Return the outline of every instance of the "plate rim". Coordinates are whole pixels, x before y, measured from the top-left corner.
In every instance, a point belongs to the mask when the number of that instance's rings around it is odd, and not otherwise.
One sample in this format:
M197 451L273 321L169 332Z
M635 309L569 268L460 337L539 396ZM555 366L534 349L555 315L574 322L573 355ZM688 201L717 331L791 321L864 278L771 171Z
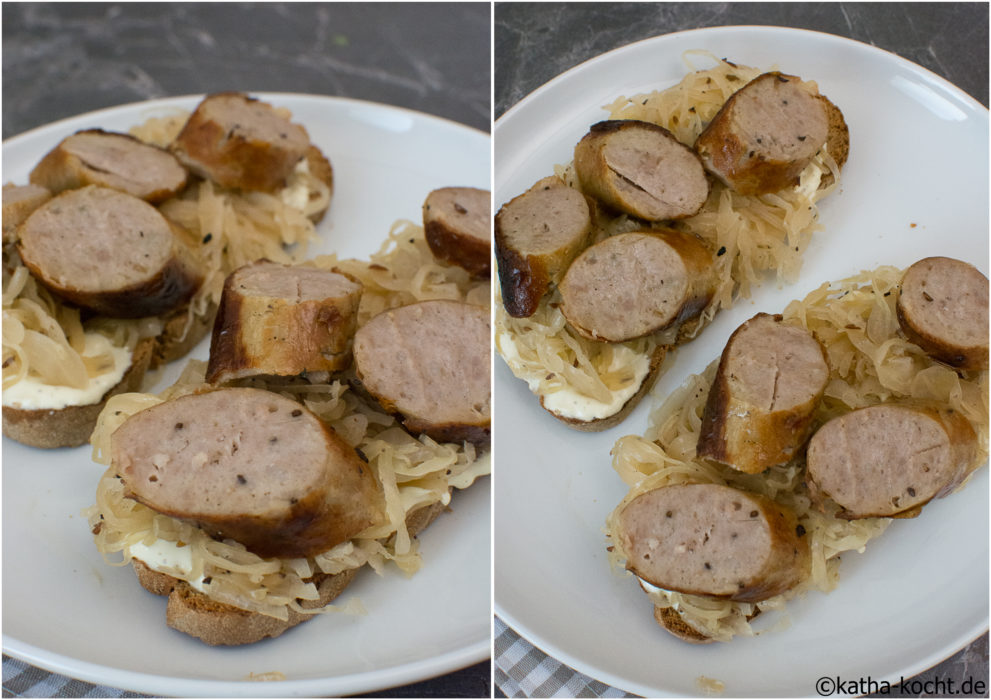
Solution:
M102 686L161 695L185 696L272 697L291 696L295 697L344 695L372 692L423 681L462 669L492 657L492 624L490 615L488 634L464 646L433 656L382 668L342 675L268 682L184 678L136 671L87 661L39 647L16 638L4 631L2 635L2 652L12 658L50 672ZM400 106L349 97L308 93L246 90L239 91L261 100L275 103L296 102L324 103L339 108L355 107L404 115L435 128L459 130L473 138L488 139L490 187L492 133L448 118ZM45 134L72 129L73 122L114 118L131 111L174 109L197 103L210 93L192 93L136 101L104 107L57 119L3 139L2 150L21 148L23 143ZM490 600L492 568L491 552L493 507L490 475L488 482L489 570Z
M783 38L810 35L820 40L873 53L878 60L893 61L902 69L921 76L944 91L965 102L975 113L975 118L988 122L988 108L960 87L923 66L890 51L858 40L822 31L773 25L745 24L693 28L639 39L588 58L551 78L527 94L506 110L494 123L493 136L495 151L494 164L498 164L499 138L530 105L543 99L544 95L576 74L628 51L635 51L648 44L660 44L698 36L738 35L747 32L761 32ZM496 565L493 575L493 608L495 615L532 645L583 674L622 690L648 696L675 697L678 693L621 678L593 661L579 658L534 631L530 625L504 606L499 597L498 570ZM967 640L959 646L939 648L904 669L903 677L914 676L950 657L989 630L989 616L985 615L969 626L959 637ZM497 166L493 181L493 195L508 174L500 179Z

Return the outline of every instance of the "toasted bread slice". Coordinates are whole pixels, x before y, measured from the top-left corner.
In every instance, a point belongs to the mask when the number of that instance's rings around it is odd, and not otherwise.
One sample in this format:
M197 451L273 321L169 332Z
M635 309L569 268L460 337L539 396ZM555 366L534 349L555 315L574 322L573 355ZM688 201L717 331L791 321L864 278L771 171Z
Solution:
M212 646L228 646L254 643L268 637L277 637L292 627L314 617L309 615L290 610L286 621L258 613L247 611L227 604L214 601L185 582L163 573L152 570L139 560L133 559L132 565L140 583L147 590L157 595L168 596L166 619L168 626L197 638ZM343 592L357 574L358 569L351 569L335 575L317 574L313 580L318 589L320 599L302 603L303 608L316 608L325 606ZM421 532L447 508L438 502L413 511L407 515L406 524L410 535L414 536Z
M713 639L695 629L683 619L680 613L672 607L663 608L655 605L653 614L656 622L673 635L689 643L696 644L704 644L713 643Z
M25 409L3 406L2 415L2 429L5 436L27 445L42 448L75 447L88 442L100 413L109 398L116 394L140 390L146 372L149 366L155 346L154 340L150 338L139 342L133 353L131 364L119 382L113 387L96 403L66 407L62 409Z
M825 105L828 122L828 130L826 142L827 150L840 169L844 166L849 156L850 144L849 130L841 110L825 96L820 94L818 98ZM832 173L825 174L820 183L820 189L828 187L835 179Z
M562 415L546 407L543 396L539 399L541 406L559 420L574 429L585 432L599 432L613 427L621 422L630 414L643 398L650 391L660 375L662 365L668 349L666 345L659 345L655 349L650 359L649 369L636 393L627 400L616 412L611 415L592 420L583 420Z

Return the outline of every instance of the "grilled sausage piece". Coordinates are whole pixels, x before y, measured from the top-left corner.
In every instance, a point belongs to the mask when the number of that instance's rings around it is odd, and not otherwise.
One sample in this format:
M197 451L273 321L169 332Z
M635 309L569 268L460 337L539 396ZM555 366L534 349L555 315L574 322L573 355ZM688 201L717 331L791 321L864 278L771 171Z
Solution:
M615 209L649 221L679 219L694 215L700 210L708 197L710 186L700 159L691 149L680 142L667 130L655 124L633 120L614 120L600 122L592 126L575 148L574 165L583 191Z
M282 188L295 166L306 154L310 144L306 130L282 116L270 105L240 93L227 92L209 95L199 104L170 148L183 164L192 171L225 187L269 192Z
M951 409L918 405L883 404L856 410L827 422L813 436L808 445L806 479L813 501L822 505L827 496L842 508L839 517L850 519L872 517L914 517L931 498L945 496L960 484L976 466L977 438L971 425L962 415Z
M333 372L346 368L351 362L351 345L357 322L357 312L363 288L360 283L342 274L317 268L295 267L259 260L239 268L226 278L214 327L206 376L208 382L217 384L257 375L294 376L304 373Z
M403 425L413 434L424 433L441 442L466 440L481 445L488 444L490 428L490 323L487 309L455 301L438 300L422 302L383 312L372 319L357 331L354 341L355 372L367 391L379 401L387 411L403 415Z
M587 244L592 232L590 207L584 196L554 175L539 181L528 190L502 206L495 218L495 243L503 304L508 314L516 318L529 317L535 313L540 301L561 278L569 265Z
M93 129L78 132L66 138L47 154L36 166L30 175L30 182L45 187L55 193L92 184L119 190L153 203L158 203L179 193L187 183L187 172L173 155L166 150L145 143L127 134Z
M791 511L765 497L716 484L678 484L659 488L637 496L623 506L618 518L618 544L627 557L627 568L649 584L669 590L746 602L761 601L788 590L807 576L810 569L810 550L805 531Z
M988 335L989 282L987 278L970 264L946 257L931 257L919 261L908 268L904 275L896 307L900 325L906 336L934 358L958 368L971 370L988 368L989 358Z
M583 336L593 340L619 342L647 335L698 316L711 300L714 290L711 253L698 238L681 232L664 231L659 233L640 232L615 235L587 248L570 266L559 286L562 298L561 310L570 325Z
M423 218L426 241L435 257L448 263L462 267L475 277L486 278L490 275L491 261L491 196L488 190L463 187L449 187L435 190L428 195L423 206Z
M302 404L272 392L246 388L231 388L184 396L131 415L111 436L111 463L124 482L126 495L161 513L197 525L214 536L234 539L261 557L299 557L319 554L350 538L381 519L385 503L373 472L354 450Z
M818 93L803 84L800 78L773 72L760 75L731 96L696 140L695 148L707 170L740 194L751 195L775 192L798 183L798 177L827 139L829 120L826 104L818 98Z
M716 376L707 398L697 449L697 456L721 462L746 473L757 473L771 466L788 463L805 443L812 428L813 414L821 401L829 376L829 369L823 348L810 332L802 328L783 324L781 316L761 313L741 325L731 336L722 354Z
M25 264L43 285L74 304L111 317L134 318L159 314L188 301L204 279L199 264L183 239L187 236L151 205L131 195L98 186L88 186L77 190L67 190L34 211L20 227L18 249Z
M52 198L52 193L45 188L38 185L17 185L9 184L2 187L2 239L4 244L16 243L18 236L17 230L20 225L33 211Z

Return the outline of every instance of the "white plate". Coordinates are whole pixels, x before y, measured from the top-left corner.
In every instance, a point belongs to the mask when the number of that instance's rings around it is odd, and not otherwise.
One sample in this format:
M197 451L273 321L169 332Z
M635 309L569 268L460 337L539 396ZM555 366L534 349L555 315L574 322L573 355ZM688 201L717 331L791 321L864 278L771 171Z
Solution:
M94 547L82 510L93 503L96 481L105 468L90 461L89 448L49 451L28 448L3 438L3 649L14 657L75 678L159 695L306 696L362 693L428 678L486 659L490 653L490 487L487 478L455 496L451 508L420 537L425 566L409 581L398 570L383 577L364 571L345 594L360 597L369 613L366 617L325 616L299 626L279 638L240 648L210 648L165 626L165 600L144 592L129 569L108 567ZM290 110L334 164L336 189L330 211L318 229L322 240L311 253L336 251L343 256L366 257L381 245L395 219L420 220L422 200L433 188L456 185L490 188L490 140L487 134L441 119L393 107L338 98L262 93L258 97ZM3 143L3 182L25 183L34 164L65 135L86 127L122 130L174 108L193 109L197 96L128 105L80 116L28 132ZM250 673L281 671L288 680L280 683L244 683ZM163 387L171 382L183 363L176 362L158 384ZM209 341L203 341L192 356L206 359Z
M784 632L699 647L679 642L654 624L649 601L631 578L609 571L602 528L607 515L628 491L610 465L610 448L622 434L644 434L649 407L719 355L731 331L758 311L777 312L822 283L885 264L903 267L930 254L966 259L988 274L988 111L960 90L918 66L874 48L834 36L780 28L728 27L672 34L636 43L586 62L533 92L496 123L495 134L496 171L494 201L497 207L571 159L573 147L592 123L608 117L601 107L619 96L673 86L687 72L681 52L698 47L740 63L767 69L773 65L818 82L821 90L843 110L851 132L851 151L840 190L821 203L821 230L808 249L800 282L782 289L771 283L755 291L753 299L721 313L701 337L679 353L653 392L623 424L599 435L572 432L550 417L499 358L495 362L497 459L494 599L498 615L541 649L594 678L646 696L697 695L699 675L724 681L726 696L809 696L821 676L897 681L932 666L979 635L988 626L988 472L984 467L963 492L928 506L919 519L897 522L863 554L844 556L839 589L828 595L814 593L789 605L794 624Z

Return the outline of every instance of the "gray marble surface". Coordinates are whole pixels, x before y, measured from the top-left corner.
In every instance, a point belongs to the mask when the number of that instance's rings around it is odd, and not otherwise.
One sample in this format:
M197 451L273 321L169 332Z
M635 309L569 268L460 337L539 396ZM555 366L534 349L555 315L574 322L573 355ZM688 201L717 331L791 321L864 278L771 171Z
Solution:
M491 127L490 10L489 3L401 3L4 3L2 9L2 129L4 138L53 121L101 108L153 98L226 90L294 92L341 96L390 104L436 115L486 131ZM486 662L442 677L375 694L379 697L489 697L491 690L490 664Z
M496 119L521 99L562 72L604 52L657 35L697 28L730 25L773 25L821 31L847 37L882 48L914 62L942 76L988 106L989 54L988 44L989 8L987 3L547 3L512 3L496 3L494 23L494 115ZM983 697L987 697L989 666L987 633L959 652L916 678L918 691L904 696L946 695L945 686L935 684L936 680L954 679L957 684L968 678L984 680Z

